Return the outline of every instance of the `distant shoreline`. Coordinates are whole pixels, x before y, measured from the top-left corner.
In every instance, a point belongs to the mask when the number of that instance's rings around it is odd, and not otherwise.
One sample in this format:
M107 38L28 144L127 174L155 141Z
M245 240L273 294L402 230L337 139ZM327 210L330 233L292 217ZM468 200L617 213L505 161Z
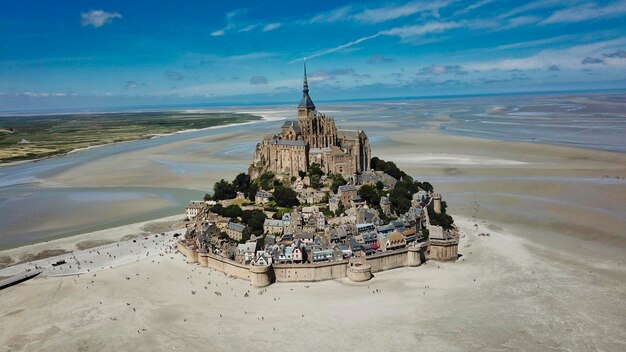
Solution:
M261 118L252 121L236 122L194 129L187 129L165 133L150 133L146 135L138 136L132 139L121 141L98 144L78 148L68 151L31 159L4 162L0 161L0 168L5 167L10 167L30 163L40 162L41 161L65 156L87 150L124 143L133 142L141 140L150 139L169 136L186 133L208 130L249 124L267 121L271 121L272 119L263 116L250 114Z
M153 112L157 111L164 112L169 111L174 112L188 110L234 110L254 108L292 107L294 101L285 99L281 101L255 102L250 103L240 102L195 103L191 102L156 105L118 106L92 108L94 111L86 111L87 107L77 108L30 110L0 110L0 117L9 116L63 115L70 114L109 114L131 112ZM480 93L452 94L413 96L396 96L372 98L360 98L316 99L316 103L324 103L328 104L358 102L367 102L403 100L462 99L493 97L549 95L583 95L606 94L626 94L626 87L624 88L590 89L546 91L528 91L493 93L484 92Z

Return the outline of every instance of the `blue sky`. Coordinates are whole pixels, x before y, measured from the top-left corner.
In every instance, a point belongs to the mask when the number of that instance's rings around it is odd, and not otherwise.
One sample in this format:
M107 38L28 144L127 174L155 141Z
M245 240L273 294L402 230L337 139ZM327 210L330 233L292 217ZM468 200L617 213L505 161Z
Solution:
M346 2L336 1L94 1L2 1L0 5L0 110L87 108L163 104L297 102L301 91L303 57L307 57L312 98L317 100L569 90L626 88L626 0L602 1L551 0L525 1L455 1L451 0Z

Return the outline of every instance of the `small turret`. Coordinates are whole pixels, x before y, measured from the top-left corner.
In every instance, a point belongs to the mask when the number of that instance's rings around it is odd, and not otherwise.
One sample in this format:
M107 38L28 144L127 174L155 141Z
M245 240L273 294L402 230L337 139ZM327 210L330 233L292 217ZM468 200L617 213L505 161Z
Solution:
M441 204L442 198L441 194L434 194L433 197L433 209L436 214L440 214L441 212Z

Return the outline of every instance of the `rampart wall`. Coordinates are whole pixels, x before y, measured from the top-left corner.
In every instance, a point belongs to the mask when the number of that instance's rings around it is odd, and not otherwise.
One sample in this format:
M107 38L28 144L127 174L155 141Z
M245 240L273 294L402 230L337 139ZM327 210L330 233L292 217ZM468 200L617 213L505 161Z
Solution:
M348 260L319 263L301 264L275 264L267 266L253 266L241 264L229 259L207 253L200 253L193 247L189 248L180 242L177 247L181 253L186 256L188 263L196 263L203 267L207 267L221 272L227 275L250 281L253 286L260 287L266 286L274 282L309 282L338 279L348 277L348 273L350 264ZM418 266L425 262L428 243L422 245L371 255L366 258L366 262L372 273L408 266ZM371 277L371 275L359 274L351 277ZM364 268L358 269L354 268L353 272L366 270Z

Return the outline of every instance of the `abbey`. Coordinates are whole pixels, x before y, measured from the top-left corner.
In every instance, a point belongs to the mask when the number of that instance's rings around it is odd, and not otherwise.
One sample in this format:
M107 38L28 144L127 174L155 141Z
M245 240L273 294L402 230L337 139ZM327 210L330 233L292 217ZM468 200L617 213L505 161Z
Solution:
M264 172L270 171L277 175L288 176L297 176L300 171L306 172L310 166L315 163L319 164L324 172L340 174L347 178L354 179L358 174L369 170L371 152L368 138L363 130L337 130L333 117L318 112L309 94L308 84L305 64L304 73L303 94L297 110L298 121L293 120L285 121L279 134L266 137L256 145L252 164L249 169L249 175L254 179Z

